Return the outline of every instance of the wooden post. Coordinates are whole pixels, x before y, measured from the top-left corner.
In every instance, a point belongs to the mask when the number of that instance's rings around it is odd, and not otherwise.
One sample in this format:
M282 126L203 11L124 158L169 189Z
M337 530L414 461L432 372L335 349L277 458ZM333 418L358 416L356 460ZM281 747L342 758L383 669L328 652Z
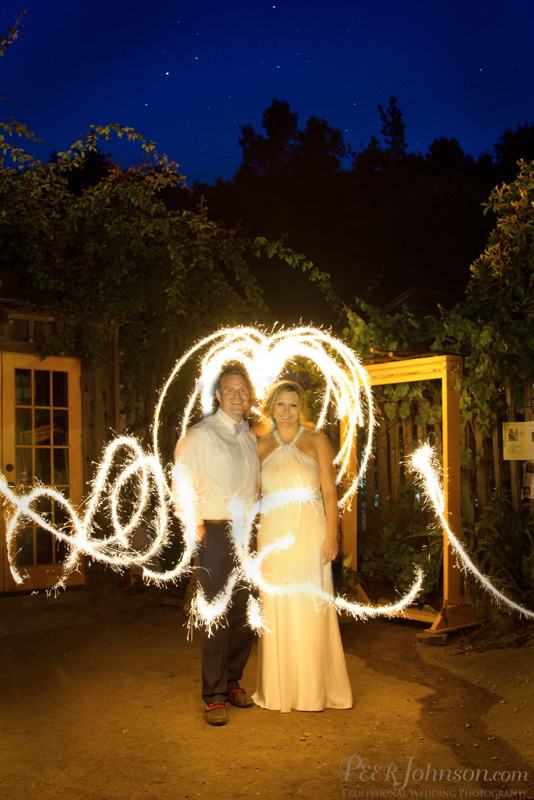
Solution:
M488 461L486 443L480 432L478 425L475 425L475 441L476 455L478 459L477 470L477 498L479 507L484 508L487 504L487 497L489 482L488 465Z
M341 521L342 543L341 541L343 559L353 570L357 570L357 498L353 498L350 507L344 509ZM356 457L357 447L357 441L351 442L349 474L356 475L358 466ZM341 442L345 441L346 433L345 420L341 418L340 433Z
M445 517L451 530L458 536L461 524L460 425L460 399L454 388L462 368L462 359L457 356L430 356L401 361L365 365L373 386L414 381L439 379L442 384L443 424L443 477L445 508ZM462 606L460 572L446 532L444 532L444 609L438 614L410 608L401 614L406 617L433 623L430 632L438 633L446 629L455 629L478 624L470 607ZM426 439L426 431L417 429L421 445ZM376 451L381 452L377 441Z
M120 355L119 332L120 330L119 323L114 322L111 333L113 345L113 372L114 394L114 430L118 433L122 433L122 422L120 412Z
M443 470L448 489L445 493L445 517L451 530L457 535L460 531L461 521L461 479L460 456L460 403L459 394L454 390L461 365L451 359L451 363L446 364L442 378L443 460ZM462 603L461 588L461 573L450 545L448 534L444 532L443 554L444 574L443 582L444 588L444 606Z
M518 460L510 460L511 492L513 508L520 514L521 508L521 483L520 466ZM511 393L511 389L507 386L506 393L506 398L508 410L508 422L516 422L516 412Z
M534 421L534 383L532 378L528 378L523 381L525 395L527 399L527 406L525 410L525 421ZM534 498L531 496L529 503L529 509L530 513L534 513Z
M502 439L500 429L500 421L498 416L495 412L494 417L494 425L492 433L493 458L494 470L494 475L496 491L496 495L498 499L504 499L504 485L503 450Z

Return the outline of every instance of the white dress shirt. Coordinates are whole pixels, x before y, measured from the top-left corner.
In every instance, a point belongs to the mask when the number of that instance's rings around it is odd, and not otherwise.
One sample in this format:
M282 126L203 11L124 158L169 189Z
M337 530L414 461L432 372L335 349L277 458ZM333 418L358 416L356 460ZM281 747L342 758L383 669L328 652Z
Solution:
M234 420L219 408L215 413L189 429L183 438L178 441L175 451L175 463L185 466L193 482L197 497L196 512L198 525L205 520L226 520L231 519L229 500L238 496L248 505L256 501L259 494L259 472L260 466L256 438L250 431L235 432Z

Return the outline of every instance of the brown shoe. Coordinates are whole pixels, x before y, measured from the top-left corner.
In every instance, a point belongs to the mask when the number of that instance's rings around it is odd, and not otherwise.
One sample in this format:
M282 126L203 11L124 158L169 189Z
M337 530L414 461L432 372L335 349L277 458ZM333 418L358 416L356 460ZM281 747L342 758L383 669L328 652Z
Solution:
M250 696L248 696L245 689L240 688L236 688L229 693L228 700L232 705L241 708L247 708L252 707L254 703Z
M207 706L205 710L206 714L206 720L210 725L217 726L221 726L227 724L226 708L224 703L214 703Z

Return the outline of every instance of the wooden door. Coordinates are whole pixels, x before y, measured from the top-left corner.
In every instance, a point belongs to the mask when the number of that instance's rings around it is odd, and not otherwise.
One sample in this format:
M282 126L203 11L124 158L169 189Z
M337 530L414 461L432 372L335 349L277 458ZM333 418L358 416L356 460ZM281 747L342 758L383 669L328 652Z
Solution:
M1 451L1 469L15 492L22 495L38 483L56 488L77 508L81 502L82 492L81 366L78 358L50 357L43 360L31 355L1 353L2 398L1 407L2 432ZM16 584L10 571L5 538L6 526L3 513L0 552L1 558L0 591L23 591L52 588L61 574L61 563L65 556L65 545L43 528L30 523L18 529L16 536L16 566L28 576L22 584ZM63 509L49 498L42 498L39 507L58 528L68 520ZM68 585L83 584L83 573L77 572L69 576Z

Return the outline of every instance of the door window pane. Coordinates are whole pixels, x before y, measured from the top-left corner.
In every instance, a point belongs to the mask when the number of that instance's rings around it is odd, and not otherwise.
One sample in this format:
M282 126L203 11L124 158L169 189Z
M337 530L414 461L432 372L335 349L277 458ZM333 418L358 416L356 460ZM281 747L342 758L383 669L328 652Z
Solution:
M45 485L51 485L51 450L47 448L35 448L35 478Z
M71 521L71 517L63 506L59 502L54 502L54 516L55 526L59 528L70 525ZM61 494L65 495L65 490L61 488ZM65 532L68 532L71 528L67 527Z
M10 459L13 464L9 471L21 498L26 496L34 486L55 487L67 498L79 493L78 479L71 491L71 462L78 467L80 459L79 443L76 437L75 451L71 453L72 438L69 429L70 423L79 426L80 396L79 381L72 382L72 375L79 375L79 365L72 366L69 359L38 361L32 357L10 355L2 364L2 376L6 376L6 385L13 385L10 397L5 399L9 404L8 428ZM54 535L53 528L69 537L72 533L72 522L69 514L55 501L49 498L40 498L32 503L32 511L40 517L33 521L29 516L21 521L22 526L16 531L12 549L16 565L30 573L27 587L32 588L48 584L55 574L54 565L64 562L69 553L68 540L66 544ZM51 526L52 533L45 528Z
M32 430L32 413L30 408L15 408L15 445L30 445L33 443Z
M53 410L53 429L54 445L69 445L68 434L68 416L69 412L66 410Z
M54 519L55 527L68 536L71 532L71 518L62 505L54 501ZM55 559L56 563L62 563L67 557L69 550L67 544L62 540L57 538L55 542Z
M68 555L69 551L67 544L63 540L57 539L55 541L55 563L63 563L66 559Z
M53 564L53 549L52 536L49 532L42 528L36 528L36 564Z
M68 407L68 372L61 372L53 371L53 407Z
M67 449L63 448L54 448L54 478L53 485L58 486L67 485L69 482L69 453Z
M15 405L31 405L31 370L27 369L15 369Z
M35 409L34 413L35 415L35 420L34 439L36 445L51 445L50 409Z
M17 566L30 566L34 564L33 543L33 528L22 528L18 530L16 535L17 551L16 562Z
M16 448L16 484L31 485L33 472L32 459L32 448Z
M43 370L34 370L34 406L50 406L50 372Z
M52 502L51 497L42 496L37 498L34 503L33 506L36 512L44 518L47 522L51 522Z

